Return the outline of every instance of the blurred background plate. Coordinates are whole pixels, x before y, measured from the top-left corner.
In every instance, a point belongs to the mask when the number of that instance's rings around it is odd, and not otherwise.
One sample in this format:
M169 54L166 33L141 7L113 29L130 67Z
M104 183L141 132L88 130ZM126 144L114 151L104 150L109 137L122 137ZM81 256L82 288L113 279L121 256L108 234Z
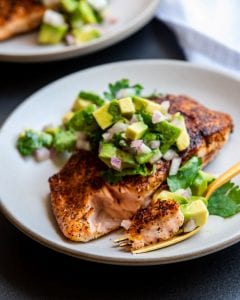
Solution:
M114 44L126 38L144 26L153 16L159 3L159 0L111 0L109 9L112 15L118 20L114 25L109 25L109 29L100 38L82 45L67 46L62 44L53 46L39 46L36 41L37 35L36 33L25 34L0 43L0 61L19 62L38 62L58 60L79 56L91 53Z

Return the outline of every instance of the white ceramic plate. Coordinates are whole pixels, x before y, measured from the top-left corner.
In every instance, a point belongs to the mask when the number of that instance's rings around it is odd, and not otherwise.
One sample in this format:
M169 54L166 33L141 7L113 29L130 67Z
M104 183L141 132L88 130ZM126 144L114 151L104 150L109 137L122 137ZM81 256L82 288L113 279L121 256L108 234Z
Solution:
M37 62L59 60L91 53L109 46L129 36L145 25L151 18L154 14L160 0L111 0L109 9L111 13L117 20L116 24L107 26L106 31L100 38L83 45L73 46L60 45L54 46L39 46L36 41L37 37L36 33L25 34L0 43L0 61L25 62Z
M113 247L112 242L120 233L114 233L94 241L85 244L71 242L65 239L59 231L50 208L48 178L60 169L55 165L51 161L36 163L32 159L26 160L22 159L15 148L15 144L18 133L24 128L40 129L45 125L51 123L60 124L61 117L69 108L80 89L93 90L101 93L109 83L122 78L128 78L134 83L140 83L144 85L148 94L156 88L160 91L164 92L189 95L195 98L200 102L210 108L226 112L232 115L236 127L228 143L220 153L213 163L208 166L208 170L214 173L220 173L239 160L240 112L240 81L229 76L183 62L154 60L147 60L143 61L131 61L100 66L73 74L57 81L40 90L20 105L8 119L0 133L0 161L1 167L0 194L2 210L12 223L29 236L43 244L58 251L80 258L106 263L132 265L148 265L170 263L194 258L214 252L235 243L240 240L240 214L225 220L219 217L210 217L208 223L199 234L188 240L168 248L144 254L133 255Z

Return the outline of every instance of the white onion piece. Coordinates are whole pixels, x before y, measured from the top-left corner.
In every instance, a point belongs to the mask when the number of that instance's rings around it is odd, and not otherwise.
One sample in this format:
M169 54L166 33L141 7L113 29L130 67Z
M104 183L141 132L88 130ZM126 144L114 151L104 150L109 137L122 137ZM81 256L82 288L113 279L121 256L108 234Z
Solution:
M112 157L110 162L112 167L116 170L120 171L122 166L122 162L119 158L115 157Z
M158 149L160 146L160 141L159 140L155 140L148 143L148 144L151 149Z
M162 121L166 120L166 116L163 115L160 111L156 110L153 111L152 119L152 123L155 124L156 124Z
M147 154L153 151L148 147L148 146L143 143L142 144L137 151L138 154Z
M156 153L150 160L149 162L152 164L156 163L157 162L161 159L162 155L161 153Z
M89 151L91 150L90 143L88 141L82 140L77 140L76 144L76 148L79 149Z
M196 227L197 227L194 219L190 219L189 221L184 224L183 230L185 233L193 231Z
M131 148L135 148L136 150L140 150L139 149L143 143L143 140L135 140L131 142L130 146Z
M175 158L174 157L171 163L169 174L170 175L176 175L181 164L182 159L178 157Z
M166 160L171 160L176 157L178 157L178 155L174 150L170 149L163 155L163 158Z
M112 126L107 132L113 135L119 133L123 132L127 129L128 125L128 124L122 122L118 122Z
M131 225L131 221L129 220L123 220L121 223L121 227L122 227L126 230L128 230L129 229Z
M135 90L132 88L126 88L124 89L120 89L116 94L116 98L118 99L125 98L130 96L134 96L135 94Z
M100 11L106 8L108 4L108 1L106 0L87 0L87 1L95 10Z
M176 193L176 194L181 196L187 199L190 199L192 195L191 189L189 188L185 189L180 189L174 192Z
M51 155L50 150L44 147L45 148L42 148L35 150L34 155L35 159L39 162L44 161L49 159Z
M139 120L136 115L133 115L129 122L129 124L132 124L139 121Z
M103 140L106 141L110 141L112 138L112 134L108 133L110 132L105 132L107 133L102 134Z
M63 16L59 13L50 9L47 9L44 14L43 19L43 23L50 24L48 25L57 26L55 27L61 26L66 24Z
M168 101L164 101L161 103L161 107L162 107L164 111L168 112L170 106L170 102Z

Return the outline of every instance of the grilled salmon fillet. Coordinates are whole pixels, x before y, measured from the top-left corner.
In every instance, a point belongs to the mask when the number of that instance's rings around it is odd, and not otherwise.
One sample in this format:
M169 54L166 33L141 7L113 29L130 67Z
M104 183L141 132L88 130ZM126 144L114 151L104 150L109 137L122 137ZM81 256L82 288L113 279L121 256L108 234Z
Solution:
M134 250L165 240L167 240L174 236L178 232L184 221L184 217L177 202L173 200L168 200L166 201L160 201L152 202L145 208L140 210L136 213L132 219L129 227L126 234L127 239L131 242L131 249Z
M33 0L0 0L0 41L5 40L11 37L21 33L28 32L36 28L40 25L45 9L43 5L40 4Z
M103 235L118 228L123 220L129 219L137 212L139 208L147 206L150 202L150 197L161 185L166 180L170 166L169 161L162 161L158 163L156 172L152 175L144 177L142 176L131 176L127 177L118 184L111 185L103 181L99 173L107 167L101 161L90 152L80 151L72 155L72 156L60 172L52 176L49 180L51 195L51 202L53 211L59 226L64 235L68 238L74 241L81 241L85 242ZM204 165L214 158L217 153L227 141L233 129L233 123L231 117L226 114L209 110L197 102L185 96L176 96L168 95L154 100L159 103L165 100L170 101L170 113L180 112L184 115L187 129L191 139L190 147L179 154L183 157L183 162L196 155L202 158Z

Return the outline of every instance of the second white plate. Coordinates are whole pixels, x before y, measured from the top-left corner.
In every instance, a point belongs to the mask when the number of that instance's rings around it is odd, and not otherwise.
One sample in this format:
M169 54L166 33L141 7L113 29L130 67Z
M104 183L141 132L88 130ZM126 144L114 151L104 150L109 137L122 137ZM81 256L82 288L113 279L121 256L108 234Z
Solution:
M109 9L111 13L117 20L116 24L106 27L106 31L100 38L83 45L68 46L61 44L54 46L41 46L37 44L37 33L25 34L0 43L0 61L23 62L34 62L51 61L69 58L88 54L107 47L114 44L119 41L120 41L134 33L148 22L154 14L159 3L159 0L111 0Z
M144 92L149 93L156 89L161 92L165 93L186 94L193 97L208 107L231 114L235 123L235 129L229 141L216 158L206 169L217 174L222 172L239 160L240 113L240 81L225 74L182 62L172 61L148 60L150 61L133 61L110 64L93 68L70 75L53 83L36 93L16 109L14 113L10 116L0 132L0 163L1 167L0 196L2 210L12 223L29 236L43 244L58 251L80 258L94 261L114 264L137 265L147 265L162 264L191 259L211 253L224 248L240 240L240 214L228 219L211 216L207 224L200 233L188 240L170 247L149 253L134 255L113 247L112 241L117 237L118 233L114 233L88 243L74 243L64 238L58 229L50 207L48 178L59 170L59 166L54 165L51 161L38 164L31 159L25 161L18 153L15 146L18 133L24 128L40 129L48 123L59 124L63 115L68 111L80 89L91 90L98 92L105 90L108 84L122 78L129 78L132 83L140 83L146 88Z

